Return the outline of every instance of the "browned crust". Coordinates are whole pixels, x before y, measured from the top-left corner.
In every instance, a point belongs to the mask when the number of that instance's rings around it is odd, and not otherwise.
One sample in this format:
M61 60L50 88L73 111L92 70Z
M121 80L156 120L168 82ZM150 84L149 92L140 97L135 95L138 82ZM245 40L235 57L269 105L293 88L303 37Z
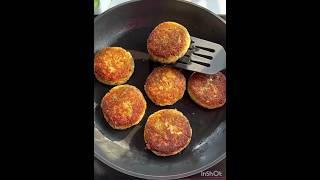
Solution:
M146 107L146 102L141 91L137 88L131 85L119 85L112 88L103 98L101 102L101 106L104 117L111 127L115 129L126 129L131 127L139 123L143 117L145 113Z
M213 109L221 107L226 103L226 79L224 74L220 72L216 74L212 75L208 75L200 73L195 72L189 77L187 91L193 101L199 105L208 109Z
M177 60L185 55L190 45L190 40L191 42L190 36L186 28L180 24L173 22L163 22L156 27L151 33L148 38L147 43L147 49L152 59L153 60L161 63L168 64L175 63Z
M178 70L172 67L168 66L161 66L163 67L159 67L155 68L147 78L146 82L144 86L145 91L150 100L156 104L162 106L171 105L175 103L183 97L186 87L186 80L183 74Z
M94 72L96 79L102 83L109 85L116 85L123 84L129 80L132 75L134 71L134 62L133 58L130 53L124 49L120 47L110 47L102 49L96 53L94 60Z
M164 109L156 112L150 115L145 126L144 133L144 138L146 145L147 149L151 150L155 154L159 156L169 156L174 155L180 152L187 147L191 140L192 134L192 130L188 120L181 112L175 109Z

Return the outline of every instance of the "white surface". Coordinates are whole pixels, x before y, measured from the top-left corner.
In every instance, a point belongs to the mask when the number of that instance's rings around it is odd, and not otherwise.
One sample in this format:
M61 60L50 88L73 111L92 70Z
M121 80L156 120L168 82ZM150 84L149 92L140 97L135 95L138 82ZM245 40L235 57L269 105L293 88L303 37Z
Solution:
M184 0L187 1L192 2L208 9L216 14L225 15L226 15L226 0ZM109 6L109 8L117 5L121 3L129 1L130 0L111 0L111 2Z
M94 10L94 15L97 15L102 13L107 10L110 6L111 0L99 0L99 4L98 8Z

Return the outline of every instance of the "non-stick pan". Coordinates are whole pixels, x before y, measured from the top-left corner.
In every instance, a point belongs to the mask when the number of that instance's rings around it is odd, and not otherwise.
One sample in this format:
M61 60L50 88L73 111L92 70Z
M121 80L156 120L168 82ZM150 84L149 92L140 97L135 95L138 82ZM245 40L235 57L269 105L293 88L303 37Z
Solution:
M126 130L114 130L107 124L103 117L100 106L101 99L112 86L104 85L95 80L94 85L94 149L95 157L109 166L126 174L142 178L153 179L169 179L185 177L198 173L214 165L226 157L226 110L225 106L214 110L207 110L195 104L190 98L186 91L184 97L174 105L165 107L160 107L153 104L146 95L143 88L145 80L152 70L159 65L148 60L146 53L146 41L148 36L155 26L164 21L175 21L185 26L191 35L197 37L221 44L225 49L226 41L226 27L224 20L207 10L201 7L185 1L167 0L142 0L138 1L131 1L114 7L94 19L94 50L95 52L104 47L113 46L119 46L131 51L135 61L135 70L133 75L127 83L135 86L142 91L147 101L147 109L144 118L138 125ZM145 149L145 145L143 137L144 126L148 116L154 112L164 108L175 108L182 112L189 119L193 132L192 140L187 148L179 154L171 157L158 157L151 152ZM183 70L183 72L187 80L191 73Z

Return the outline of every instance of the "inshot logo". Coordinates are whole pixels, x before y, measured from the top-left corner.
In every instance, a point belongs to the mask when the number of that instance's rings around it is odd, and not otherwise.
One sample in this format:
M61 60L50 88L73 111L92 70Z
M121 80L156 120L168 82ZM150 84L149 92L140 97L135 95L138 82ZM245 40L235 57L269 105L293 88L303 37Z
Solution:
M218 176L222 176L222 175L221 171L212 171L214 172L210 171L203 171L202 173L201 171L201 176L212 176L217 177Z

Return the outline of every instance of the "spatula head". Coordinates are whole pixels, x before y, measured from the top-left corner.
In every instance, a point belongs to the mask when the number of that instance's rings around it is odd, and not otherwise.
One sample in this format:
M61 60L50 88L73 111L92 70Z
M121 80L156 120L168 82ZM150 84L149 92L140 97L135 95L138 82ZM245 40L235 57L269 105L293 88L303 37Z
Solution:
M207 74L214 74L223 70L226 68L226 53L224 49L221 45L205 40L191 36L191 43L188 51L185 56L178 60L176 64L174 64L174 66L180 68L188 70L202 73Z

